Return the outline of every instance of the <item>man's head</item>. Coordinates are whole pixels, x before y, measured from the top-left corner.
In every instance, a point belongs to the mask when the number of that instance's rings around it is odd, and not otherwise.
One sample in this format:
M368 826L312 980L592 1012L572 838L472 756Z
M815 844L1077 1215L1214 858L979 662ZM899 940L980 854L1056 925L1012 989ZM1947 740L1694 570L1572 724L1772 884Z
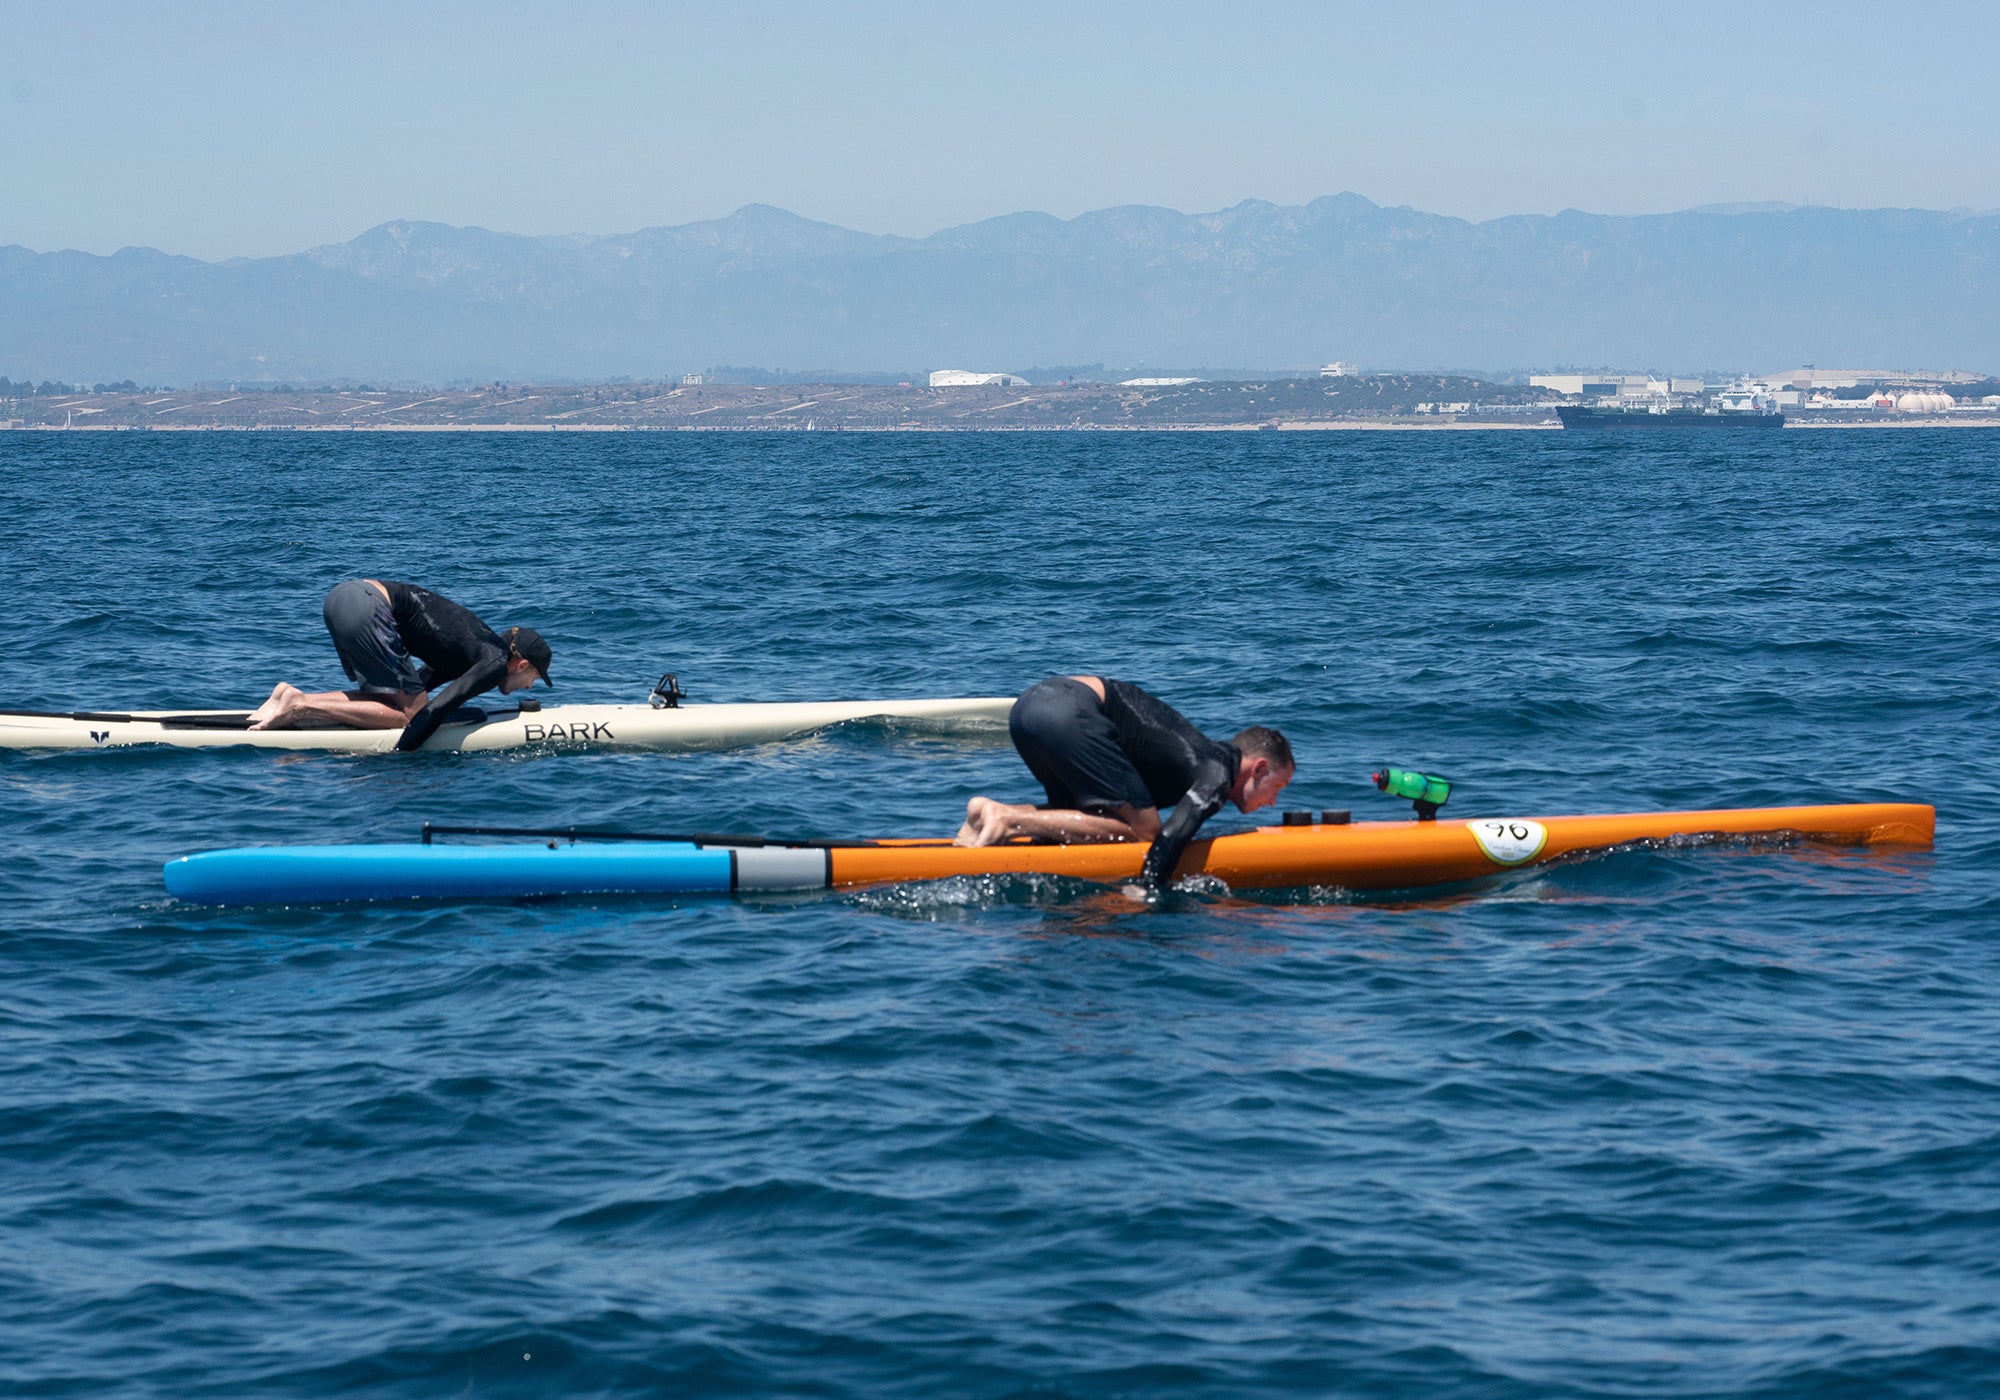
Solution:
M509 647L508 667L500 686L502 693L530 688L537 679L552 687L549 671L552 655L550 647L540 633L531 628L515 627L508 630L505 637Z
M1262 726L1253 726L1242 731L1231 741L1242 757L1229 798L1240 810L1247 813L1273 804L1295 775L1295 764L1290 744L1278 730Z

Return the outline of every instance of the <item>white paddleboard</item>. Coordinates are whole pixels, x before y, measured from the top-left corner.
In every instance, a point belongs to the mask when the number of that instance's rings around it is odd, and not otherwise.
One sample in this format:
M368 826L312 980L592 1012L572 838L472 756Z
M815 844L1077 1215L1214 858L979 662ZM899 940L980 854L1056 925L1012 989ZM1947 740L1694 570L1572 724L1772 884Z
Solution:
M444 724L425 742L424 751L538 748L584 749L623 748L681 752L725 749L776 741L849 721L883 719L905 721L928 733L990 732L1005 725L1013 698L991 698L699 704L661 708L644 705L570 705L542 708L481 710L479 719ZM191 748L251 746L276 749L382 753L393 749L401 731L332 728L248 731L246 712L66 712L0 711L0 749L87 749L150 745Z

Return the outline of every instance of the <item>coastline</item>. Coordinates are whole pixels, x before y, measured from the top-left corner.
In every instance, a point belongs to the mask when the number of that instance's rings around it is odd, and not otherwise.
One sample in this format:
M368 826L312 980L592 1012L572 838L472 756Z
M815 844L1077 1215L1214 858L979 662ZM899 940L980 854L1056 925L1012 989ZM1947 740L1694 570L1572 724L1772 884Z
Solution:
M346 434L447 433L543 434L626 433L799 433L809 431L848 433L1035 433L1058 432L1105 433L1380 432L1423 433L1454 432L1561 432L1560 422L1422 421L1382 419L1331 422L1086 424L953 424L841 425L815 430L796 424L479 423L475 422L336 424L201 423L151 424L105 423L31 424L10 428L0 423L0 434L95 433L210 433L214 432ZM1781 431L1956 429L2000 429L2000 414L1961 418L1919 418L1855 421L1788 421ZM1592 440L1654 440L1643 434L1591 433Z
M246 387L31 395L0 400L0 431L224 431L550 433L593 432L946 432L1368 432L1563 431L1546 391L1448 376L1376 375L1252 381L1196 381L1172 385L1062 383L1028 387L858 384L494 384L446 389ZM2000 427L2000 409L1983 406L1946 413L1905 414L1794 412L1785 428Z

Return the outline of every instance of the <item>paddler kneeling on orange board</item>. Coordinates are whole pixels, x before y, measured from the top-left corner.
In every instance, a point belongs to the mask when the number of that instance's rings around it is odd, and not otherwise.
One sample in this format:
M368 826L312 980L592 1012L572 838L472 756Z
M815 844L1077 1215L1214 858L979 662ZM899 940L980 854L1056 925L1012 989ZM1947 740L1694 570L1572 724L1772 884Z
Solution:
M1164 884L1199 827L1229 800L1245 813L1272 805L1296 773L1289 742L1277 730L1254 725L1223 744L1204 735L1173 708L1133 684L1092 676L1069 676L1046 679L1023 693L1010 711L1009 731L1019 754L1048 794L1046 806L1010 805L982 796L972 798L955 844L986 847L1018 836L1063 843L1151 841L1139 881L1154 889ZM1159 809L1174 808L1163 826Z

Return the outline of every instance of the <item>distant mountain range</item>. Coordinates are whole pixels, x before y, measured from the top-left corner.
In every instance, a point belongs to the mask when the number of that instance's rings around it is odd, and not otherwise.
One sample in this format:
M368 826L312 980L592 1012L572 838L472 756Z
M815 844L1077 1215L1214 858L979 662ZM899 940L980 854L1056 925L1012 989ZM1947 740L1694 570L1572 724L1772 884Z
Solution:
M1474 223L1340 194L1293 208L1252 201L1208 215L1129 205L1064 220L1036 212L1004 216L915 239L862 234L755 204L718 220L607 237L531 237L430 223L388 222L351 241L288 256L208 262L132 247L107 257L0 247L0 375L85 381L197 382L450 381L652 378L722 364L898 371L1092 363L1157 371L1205 366L1310 367L1338 357L1367 369L1612 367L1675 370L1847 364L2000 370L2000 214L1741 205L1654 216L1519 216Z

